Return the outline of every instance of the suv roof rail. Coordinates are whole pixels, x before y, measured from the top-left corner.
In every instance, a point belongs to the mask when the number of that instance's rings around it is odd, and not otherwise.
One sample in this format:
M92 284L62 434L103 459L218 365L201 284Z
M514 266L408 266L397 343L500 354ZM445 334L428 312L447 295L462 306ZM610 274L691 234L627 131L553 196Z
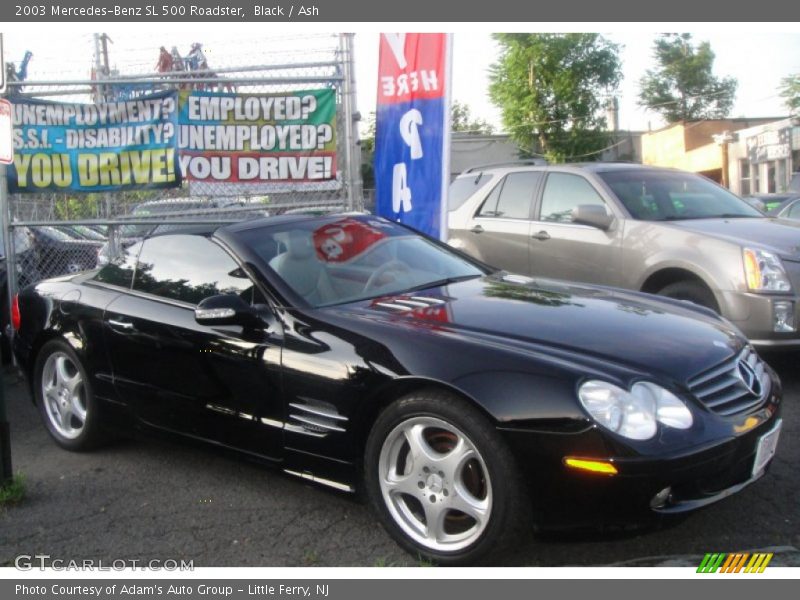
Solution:
M484 170L489 168L493 168L511 166L542 166L550 164L544 157L540 158L521 159L516 161L507 161L473 166L463 171L464 174L469 173L473 173L480 170Z

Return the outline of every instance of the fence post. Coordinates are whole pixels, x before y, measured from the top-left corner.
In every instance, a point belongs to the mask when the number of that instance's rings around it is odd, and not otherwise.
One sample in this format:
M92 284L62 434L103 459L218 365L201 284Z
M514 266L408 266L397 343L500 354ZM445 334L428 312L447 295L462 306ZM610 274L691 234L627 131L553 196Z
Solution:
M360 156L356 123L356 97L353 46L353 33L341 33L340 38L340 52L343 70L342 93L346 144L345 148L347 168L346 175L347 197L347 210L363 209L363 204L360 165Z
M120 242L118 234L118 225L109 225L107 232L107 244L108 242L107 258L109 262L117 258L121 251Z
M7 187L6 164L0 164L0 208L4 246L6 258L7 281L6 286L8 294L9 322L10 323L10 311L13 294L12 282L15 282L16 271L13 256L14 250L9 223L8 191ZM10 433L10 427L7 419L5 399L5 385L4 374L0 374L0 486L9 482L13 476L11 458ZM10 347L13 329L9 327L9 345Z

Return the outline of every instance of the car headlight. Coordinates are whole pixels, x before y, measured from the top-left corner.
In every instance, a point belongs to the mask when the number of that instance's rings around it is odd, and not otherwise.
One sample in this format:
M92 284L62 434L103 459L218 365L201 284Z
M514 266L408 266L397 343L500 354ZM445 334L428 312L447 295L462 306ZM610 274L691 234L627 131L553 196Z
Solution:
M657 422L672 428L685 429L691 427L693 420L692 415L685 403L667 390L653 383L647 382L637 382L629 391L607 382L591 379L580 386L578 395L582 404L597 423L610 430L630 439L645 440L652 438L657 431Z
M743 255L745 274L745 278L748 288L752 291L787 292L791 290L791 285L787 276L780 258L773 253L759 249L743 248Z

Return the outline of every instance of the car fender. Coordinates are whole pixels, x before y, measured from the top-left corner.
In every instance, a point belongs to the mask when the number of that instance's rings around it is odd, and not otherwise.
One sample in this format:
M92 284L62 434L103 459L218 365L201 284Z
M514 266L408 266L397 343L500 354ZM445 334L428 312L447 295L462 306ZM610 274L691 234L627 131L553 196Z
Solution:
M743 276L740 247L729 242L675 227L640 222L626 230L623 271L633 275L625 287L641 290L652 275L664 269L677 268L690 272L701 280L711 289L721 306L721 292L739 290L743 283ZM652 243L644 243L649 239Z
M437 389L458 395L473 404L496 426L503 427L548 430L579 430L585 428L588 422L578 403L576 393L576 382L573 378L545 376L517 371L506 371L493 370L467 374L450 381L424 376L404 376L393 378L377 388L369 398L364 399L354 414L361 415L363 419L361 426L368 427L382 409L404 395L425 389Z

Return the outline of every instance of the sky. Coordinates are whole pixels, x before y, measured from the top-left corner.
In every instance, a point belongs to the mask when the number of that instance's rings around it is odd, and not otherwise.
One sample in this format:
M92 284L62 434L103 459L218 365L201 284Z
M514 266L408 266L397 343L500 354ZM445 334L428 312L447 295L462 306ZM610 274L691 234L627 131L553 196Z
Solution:
M664 124L658 115L637 106L638 80L652 65L652 42L659 31L692 31L696 40L708 40L716 54L715 75L732 76L739 80L736 102L731 117L783 116L786 112L777 89L782 77L800 72L800 27L796 24L726 24L722 25L662 24L516 24L450 24L455 30L453 44L453 98L469 106L474 116L483 118L502 130L501 112L488 98L488 69L498 56L498 48L489 31L598 31L620 46L624 77L619 91L621 128L639 130L656 129ZM336 47L335 25L311 26L290 26L269 29L260 23L211 27L193 24L191 28L167 24L152 24L145 31L140 26L104 24L103 29L114 40L110 46L111 64L124 73L154 72L160 46L176 45L185 56L192 42L202 41L211 68L328 59ZM86 79L93 62L93 33L99 25L72 26L67 32L63 27L20 26L5 34L5 60L19 62L26 49L34 53L28 79ZM355 39L355 49L358 108L364 116L375 110L378 36L380 31L447 30L434 24L360 24Z
M705 30L695 33L695 41L709 41L716 55L714 72L718 76L733 76L739 80L736 103L731 115L753 117L785 115L786 111L777 89L781 79L789 74L800 72L800 32L748 33ZM499 50L490 33L469 32L461 33L456 32L453 41L453 98L469 105L474 116L486 119L500 130L502 126L501 112L488 98L489 68L497 59ZM652 48L655 32L605 32L598 28L610 41L620 44L624 78L620 88L620 125L622 129L647 130L649 126L655 129L664 124L658 115L637 106L638 82L648 69L653 67ZM377 53L368 49L377 46L378 34L363 34L356 50L359 79L359 106L374 106L377 81Z

